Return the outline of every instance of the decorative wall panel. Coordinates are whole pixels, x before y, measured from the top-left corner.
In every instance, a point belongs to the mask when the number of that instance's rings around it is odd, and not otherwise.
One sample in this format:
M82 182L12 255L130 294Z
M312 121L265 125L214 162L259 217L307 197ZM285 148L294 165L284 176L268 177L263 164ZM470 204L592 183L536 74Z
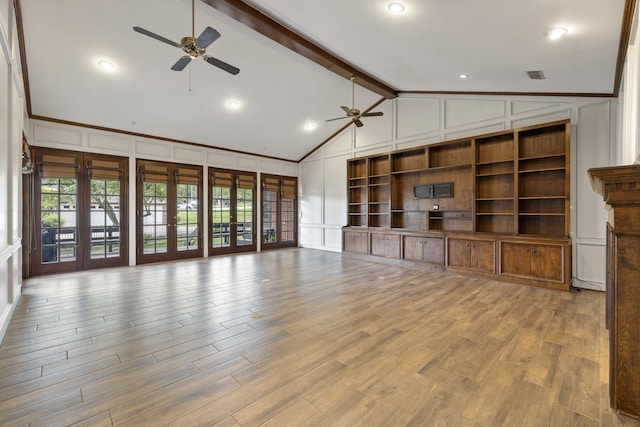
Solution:
M485 100L463 99L445 99L445 105L444 109L445 119L445 127L448 128L479 123L492 119L502 118L506 116L506 101L500 100Z
M302 215L299 222L301 224L322 224L322 209L316 208L319 206L325 206L322 199L323 195L323 173L321 160L317 160L308 163L302 172L299 181L301 188L304 188L304 194L300 202L300 208ZM344 176L343 183L346 181L346 175L340 173L336 169L335 173ZM309 184L302 186L302 182Z
M397 126L396 135L398 139L407 138L440 130L440 99L408 98L398 98L396 105L397 117Z
M78 147L82 145L82 132L78 129L66 128L62 126L49 125L40 123L35 125L33 131L34 140L35 139L42 143L67 145L75 147Z
M88 146L91 148L114 151L122 153L129 153L131 149L132 138L128 137L121 137L99 133L88 132Z

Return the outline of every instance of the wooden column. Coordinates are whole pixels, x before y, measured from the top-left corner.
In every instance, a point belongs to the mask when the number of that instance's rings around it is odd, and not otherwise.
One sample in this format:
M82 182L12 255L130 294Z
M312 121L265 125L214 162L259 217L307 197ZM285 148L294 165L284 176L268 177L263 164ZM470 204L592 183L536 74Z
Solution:
M590 169L589 174L594 191L603 197L609 211L609 220L607 228L607 314L606 319L610 342L610 394L611 406L622 413L635 418L640 418L640 165L625 166Z

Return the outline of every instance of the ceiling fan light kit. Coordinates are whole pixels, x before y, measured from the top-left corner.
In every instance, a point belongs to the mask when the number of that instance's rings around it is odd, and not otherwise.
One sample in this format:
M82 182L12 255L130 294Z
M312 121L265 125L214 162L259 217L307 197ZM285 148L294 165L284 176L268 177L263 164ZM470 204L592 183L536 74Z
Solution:
M350 108L343 106L339 107L345 110L346 116L329 119L326 120L326 122L350 118L353 123L358 127L362 127L364 125L360 119L363 117L368 117L383 116L383 112L367 112L363 113L358 109L355 108L355 83L356 77L352 76L350 79L352 83L352 107Z
M179 43L158 35L152 32L137 26L133 27L134 31L183 50L186 54L179 59L171 68L173 71L181 71L195 58L202 57L206 62L223 70L233 75L237 75L240 70L236 67L211 56L206 54L206 48L221 36L219 32L213 28L207 26L203 32L196 39L195 34L195 0L192 0L192 35L183 37Z

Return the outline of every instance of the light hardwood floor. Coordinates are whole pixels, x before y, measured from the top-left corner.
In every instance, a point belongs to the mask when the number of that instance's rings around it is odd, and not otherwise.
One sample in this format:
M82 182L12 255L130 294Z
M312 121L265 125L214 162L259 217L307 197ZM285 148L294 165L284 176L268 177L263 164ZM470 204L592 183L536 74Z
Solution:
M588 291L567 293L345 259L340 254L304 249L285 250L43 277L27 281L0 350L0 425L5 426L155 426L499 426L638 426L638 421L613 413L608 404L608 337L604 325L604 293Z

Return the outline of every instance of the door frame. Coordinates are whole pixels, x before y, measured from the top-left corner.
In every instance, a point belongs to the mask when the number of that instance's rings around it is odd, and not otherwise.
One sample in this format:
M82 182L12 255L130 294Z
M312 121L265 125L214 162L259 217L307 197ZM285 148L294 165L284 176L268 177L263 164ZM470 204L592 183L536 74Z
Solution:
M257 173L253 172L210 167L208 170L208 221L207 225L208 231L208 252L210 256L238 253L253 252L257 250L257 214L258 210L257 201ZM214 236L212 211L214 195L212 189L215 184L215 173L217 172L230 175L231 184L230 189L230 207L237 207L237 196L238 182L237 180L240 175L251 176L253 181L252 218L252 245L237 246L237 222L236 218L230 218L229 232L229 246L215 247L213 245ZM237 218L237 210L234 212Z
M31 147L30 151L34 164L34 171L24 182L32 188L23 189L24 206L29 207L29 212L25 214L24 229L28 231L25 235L28 240L27 245L30 253L26 260L29 264L27 275L34 276L120 266L127 266L129 255L129 212L128 208L129 194L129 161L128 157L98 154L42 147ZM66 156L74 159L76 186L76 261L60 262L49 264L42 264L42 227L39 220L42 214L42 169L50 163L43 162L43 156ZM89 173L92 169L89 165L92 160L115 162L119 163L120 190L119 201L120 222L119 227L119 256L96 259L91 259L91 178Z
M297 247L298 243L298 178L296 177L267 174L261 174L260 177L260 210L261 214L260 229L260 233L261 249L267 250L288 247ZM264 216L264 197L266 185L265 179L278 180L278 187L276 205L277 218L275 232L276 241L270 242L264 242L265 229L265 225L263 220ZM283 221L282 202L284 193L284 189L283 185L285 181L293 181L295 188L294 192L293 223L294 221L293 229L294 237L292 240L282 241L282 225Z
M202 257L204 253L202 236L203 226L202 217L203 181L202 177L203 171L202 166L141 159L136 159L136 169L137 173L136 184L136 265ZM145 164L166 167L168 172L167 177L167 192L166 197L167 203L166 218L177 217L177 171L181 168L197 171L199 178L198 183L197 210L198 226L197 249L181 251L169 248L177 246L177 233L170 231L173 224L173 229L177 230L177 222L172 224L167 218L167 252L160 253L144 254L144 227L143 184L144 172L143 168Z

